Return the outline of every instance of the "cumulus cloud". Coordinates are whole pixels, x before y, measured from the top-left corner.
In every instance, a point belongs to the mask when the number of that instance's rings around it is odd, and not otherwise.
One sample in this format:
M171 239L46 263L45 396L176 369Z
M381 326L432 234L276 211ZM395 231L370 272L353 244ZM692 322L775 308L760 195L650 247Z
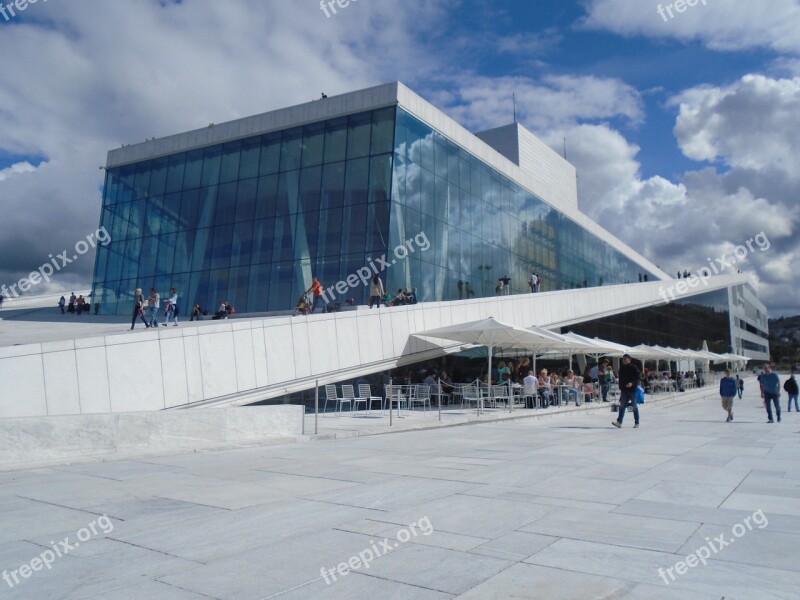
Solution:
M0 170L0 182L5 180L14 175L24 173L29 173L35 171L37 167L35 167L27 161L23 161L14 164L4 169Z
M693 271L764 231L771 243L769 250L752 252L736 268L751 274L760 287L761 299L777 313L794 312L797 308L791 266L800 256L800 243L797 235L800 225L800 163L795 132L800 100L795 80L775 80L752 74L725 88L699 87L679 93L668 105L679 108L675 126L676 142L686 156L699 161L719 161L720 167L708 166L685 172L676 182L662 176L643 178L637 156L640 149L608 124L577 123L538 132L552 147L559 148L563 136L570 140L570 160L577 166L581 208L615 235L671 273L686 269Z
M581 21L585 28L605 30L624 35L642 35L686 41L698 41L713 49L727 51L760 48L767 48L784 53L800 53L800 7L795 0L771 0L767 2L743 2L739 0L698 0L695 6L685 5L685 10L677 13L674 0L660 2L621 0L588 0L586 17ZM671 12L665 9L669 5Z
M356 2L327 19L316 3L244 1L233 3L215 0L98 2L76 0L33 4L14 23L0 24L0 53L8 59L0 71L0 156L11 157L0 177L4 216L0 223L0 284L14 282L45 261L49 253L71 246L98 227L103 177L97 166L104 164L107 151L124 143L134 143L319 98L321 92L332 95L398 78L425 76L425 49L412 40L437 25L442 11L452 0L409 0L400 11L394 3ZM66 287L89 284L94 264L88 254L57 278ZM45 163L33 172L25 157L41 157Z
M800 128L800 77L789 79L774 79L761 75L746 75L737 82L723 88L701 87L685 91L671 100L670 104L680 108L675 133L681 148L685 155L696 160L721 160L731 167L752 170L768 169L775 170L794 180L800 179L800 136L796 135Z
M463 125L474 130L483 130L509 123L512 118L512 94L516 96L517 113L519 120L535 130L543 131L573 123L579 120L597 120L617 118L633 123L640 123L644 115L641 97L635 88L618 79L589 76L557 75L546 75L537 80L527 77L500 77L490 78L466 74L448 81L448 91L438 95L434 101L448 107L448 113Z
M613 123L637 124L643 119L641 94L621 80L586 77L500 78L464 78L442 98L452 116L474 129L484 129L506 123L510 93L516 90L519 119L560 153L564 137L569 141L569 160L577 166L580 207L596 221L669 273L686 270L695 271L763 232L771 242L767 251L750 242L755 249L731 268L748 272L760 290L762 300L777 313L797 311L790 272L798 253L800 150L796 136L800 97L796 79L772 79L763 75L748 75L724 88L702 86L686 90L667 101L667 107L677 111L674 142L687 157L703 163L677 177L643 177L638 148Z

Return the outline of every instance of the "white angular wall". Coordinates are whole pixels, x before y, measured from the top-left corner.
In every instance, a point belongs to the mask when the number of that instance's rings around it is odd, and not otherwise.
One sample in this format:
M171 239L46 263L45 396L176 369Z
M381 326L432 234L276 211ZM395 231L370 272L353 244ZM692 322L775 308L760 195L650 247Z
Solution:
M512 325L557 327L628 311L663 302L659 289L665 282L644 283L502 297L432 303L386 309L367 309L333 314L262 319L234 319L197 327L187 326L103 337L0 348L0 417L17 417L117 413L162 410L207 401L207 405L242 404L312 387L317 379L324 384L431 358L460 349L460 344L437 344L412 337L412 333L491 316ZM747 280L743 275L719 276L689 291L684 297L727 287Z

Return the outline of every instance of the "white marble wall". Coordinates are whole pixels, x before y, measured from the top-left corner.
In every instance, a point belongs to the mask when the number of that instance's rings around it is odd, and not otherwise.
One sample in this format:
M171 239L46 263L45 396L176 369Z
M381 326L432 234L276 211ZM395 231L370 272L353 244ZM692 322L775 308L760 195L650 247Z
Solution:
M457 345L421 340L411 334L438 327L490 317L519 326L562 326L662 302L659 282L416 305L388 309L360 310L327 315L232 320L151 331L144 330L111 336L0 348L0 418L157 411L215 399L245 403L311 387L316 378L324 384L417 361L444 353L443 345L453 348ZM745 280L743 274L717 277L691 291L700 293L730 286Z
M0 468L17 467L45 462L122 454L150 453L173 449L205 447L257 440L275 436L292 436L303 434L303 407L285 405L232 408L215 408L180 411L38 417L0 419Z

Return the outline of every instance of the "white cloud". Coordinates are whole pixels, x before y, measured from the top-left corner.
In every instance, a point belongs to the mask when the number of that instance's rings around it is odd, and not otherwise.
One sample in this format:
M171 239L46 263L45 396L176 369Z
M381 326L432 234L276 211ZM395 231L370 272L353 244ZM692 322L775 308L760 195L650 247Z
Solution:
M11 165L10 167L0 170L0 183L12 176L17 174L34 172L37 169L27 161L23 161Z
M516 96L518 120L537 130L544 130L583 120L600 120L620 117L633 123L639 123L643 118L643 107L640 95L633 87L617 79L601 78L590 76L547 75L538 80L525 77L506 77L490 78L466 74L448 82L454 89L438 94L434 101L441 106L450 106L448 113L463 125L474 130L483 130L509 123L512 119L512 93Z
M34 172L8 177L27 168L16 165L0 177L4 216L0 223L0 284L15 281L43 262L49 253L62 250L98 227L103 173L98 170L110 149L156 136L163 136L319 98L321 92L332 95L398 78L426 75L423 64L435 69L413 37L437 26L442 8L452 0L408 0L401 11L395 3L357 2L327 19L317 3L199 0L188 2L95 2L76 0L31 5L20 22L0 27L0 54L8 58L0 72L0 154L13 157L40 156L47 162ZM60 276L62 281L72 278L88 283L94 265L89 255Z
M676 136L685 155L696 160L721 160L731 167L756 170L767 169L778 171L793 180L800 180L800 116L800 77L792 79L774 79L761 75L747 75L733 84L723 88L701 87L688 90L673 99L670 104L680 109L675 129Z
M685 5L685 10L679 13L674 9L675 0L649 1L615 0L589 0L586 16L582 23L585 28L606 30L623 35L642 35L686 41L699 41L714 49L727 51L757 48L769 48L779 52L800 53L800 7L796 0L743 1L739 0L698 0L695 6ZM666 9L668 5L671 9L672 18ZM659 7L665 9L659 13Z
M748 76L726 89L703 87L681 92L671 104L681 107L675 127L678 145L687 156L699 160L719 160L727 167L724 172L712 167L687 172L676 182L661 176L643 178L637 156L639 148L607 124L572 123L537 131L555 149L560 149L563 136L569 140L569 159L577 166L581 209L614 234L668 271L694 271L763 231L771 239L770 249L751 253L739 267L760 283L762 300L776 312L796 313L797 299L791 268L800 254L800 241L797 234L800 229L800 167L795 126L800 100L794 80L774 80L761 76Z

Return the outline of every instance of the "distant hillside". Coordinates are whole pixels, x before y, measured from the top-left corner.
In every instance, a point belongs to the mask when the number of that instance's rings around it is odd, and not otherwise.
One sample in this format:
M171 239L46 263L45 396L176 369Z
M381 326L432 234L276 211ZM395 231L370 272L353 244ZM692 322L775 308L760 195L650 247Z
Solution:
M776 319L770 319L769 323L770 337L769 335L770 353L773 361L779 364L792 366L800 363L800 315L791 317L787 317Z

